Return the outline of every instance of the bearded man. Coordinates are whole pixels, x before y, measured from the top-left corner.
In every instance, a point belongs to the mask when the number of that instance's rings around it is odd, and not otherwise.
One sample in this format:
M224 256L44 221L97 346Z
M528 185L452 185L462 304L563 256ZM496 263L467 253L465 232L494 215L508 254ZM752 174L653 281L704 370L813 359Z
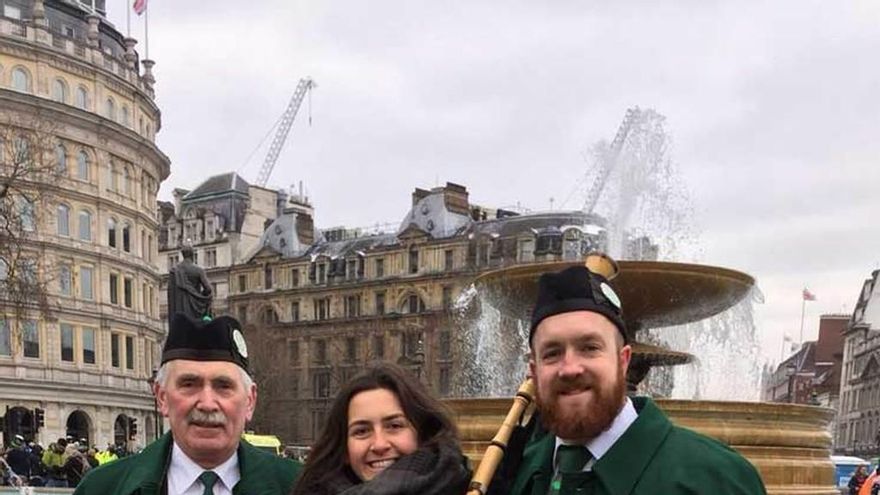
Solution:
M172 322L162 355L162 364L157 374L154 390L159 409L169 422L171 431L139 453L102 466L89 472L78 486L74 494L153 495L242 495L249 494L288 495L300 468L299 464L261 451L241 439L246 422L251 419L256 405L257 389L249 374L247 347L238 322L230 317L221 317L209 322L200 321L178 314Z
M665 495L706 493L733 494L767 494L755 468L739 454L720 442L687 429L673 425L650 398L626 396L626 375L632 352L618 297L605 278L582 267L573 267L558 273L544 274L539 281L539 292L531 323L529 369L536 386L538 410L546 432L535 435L523 451L510 491L514 495L560 494Z

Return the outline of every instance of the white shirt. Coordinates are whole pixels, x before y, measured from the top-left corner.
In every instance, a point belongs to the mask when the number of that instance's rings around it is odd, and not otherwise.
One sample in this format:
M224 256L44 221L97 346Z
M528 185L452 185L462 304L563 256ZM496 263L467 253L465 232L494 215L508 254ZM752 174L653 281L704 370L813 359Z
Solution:
M583 471L590 471L595 463L605 455L630 426L638 417L638 415L629 397L626 397L625 404L607 429L584 445L592 455L592 459L584 466ZM560 445L578 445L574 443L557 437L554 452L554 470L556 465L556 451Z
M202 495L204 491L204 485L197 479L206 469L201 467L186 455L178 445L174 442L167 479L168 485L168 495ZM232 495L232 489L240 479L237 451L223 463L211 470L218 475L219 479L213 487L213 495Z

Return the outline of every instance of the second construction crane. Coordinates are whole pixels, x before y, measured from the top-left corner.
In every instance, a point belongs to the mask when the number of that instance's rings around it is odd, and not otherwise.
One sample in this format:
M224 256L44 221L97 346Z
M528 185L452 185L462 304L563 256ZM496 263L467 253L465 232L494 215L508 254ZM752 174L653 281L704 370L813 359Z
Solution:
M266 186L300 107L307 94L313 89L317 87L316 83L312 79L307 77L300 80L280 120L279 125L263 164L259 172L256 182L259 186L264 187Z

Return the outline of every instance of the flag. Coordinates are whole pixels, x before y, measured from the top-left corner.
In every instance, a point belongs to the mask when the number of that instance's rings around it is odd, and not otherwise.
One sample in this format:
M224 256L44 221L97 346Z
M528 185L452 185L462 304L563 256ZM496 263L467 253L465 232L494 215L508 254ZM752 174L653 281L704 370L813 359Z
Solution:
M134 4L133 5L133 9L137 15L139 15L143 14L147 7L147 0L135 0Z
M812 293L810 292L808 288L805 287L803 290L802 295L804 301L816 301L816 296Z

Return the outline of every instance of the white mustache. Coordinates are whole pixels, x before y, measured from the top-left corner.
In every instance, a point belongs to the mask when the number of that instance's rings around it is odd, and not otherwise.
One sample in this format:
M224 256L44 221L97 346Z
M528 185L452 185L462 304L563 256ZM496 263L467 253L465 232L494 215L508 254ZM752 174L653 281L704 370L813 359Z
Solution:
M204 412L194 408L187 414L187 422L190 424L194 424L200 426L216 427L217 426L225 426L227 422L227 417L222 411Z

